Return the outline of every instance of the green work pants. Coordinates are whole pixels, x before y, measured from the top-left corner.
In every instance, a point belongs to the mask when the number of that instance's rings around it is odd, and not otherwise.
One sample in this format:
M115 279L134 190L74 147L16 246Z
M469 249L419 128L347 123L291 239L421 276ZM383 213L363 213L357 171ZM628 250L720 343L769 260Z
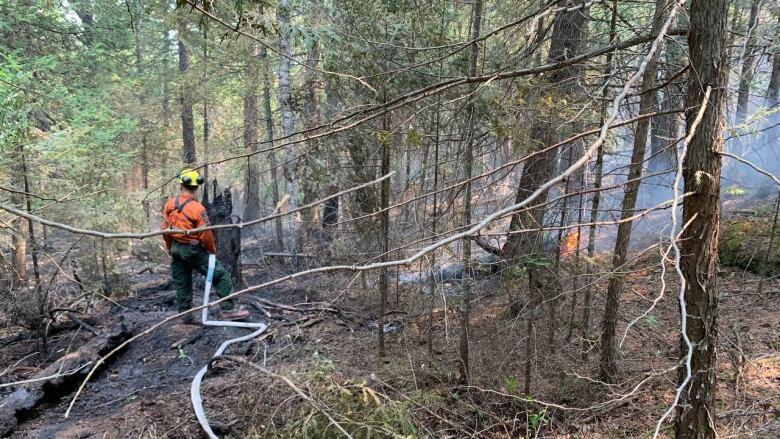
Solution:
M209 254L202 246L193 246L173 241L171 249L172 262L171 266L173 282L176 288L176 300L179 313L192 307L193 290L192 283L192 270L196 271L204 276L207 274ZM212 283L217 296L221 298L233 293L233 288L230 273L216 260ZM235 304L231 301L225 301L220 304L223 310L231 310Z

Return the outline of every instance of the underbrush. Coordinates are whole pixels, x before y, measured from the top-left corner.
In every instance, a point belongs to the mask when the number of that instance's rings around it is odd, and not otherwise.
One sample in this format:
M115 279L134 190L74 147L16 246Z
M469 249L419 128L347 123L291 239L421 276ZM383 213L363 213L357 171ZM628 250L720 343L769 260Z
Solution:
M270 382L272 378L261 376L251 378L255 388L248 392L243 392L239 399L237 414L246 427L243 437L255 439L276 438L327 439L344 437L342 429L357 439L392 438L418 438L418 426L409 413L410 403L391 399L370 387L366 382L346 379L335 371L332 363L315 353L313 360L313 369L299 374L293 373L290 377L312 400L305 401L284 384L279 382Z
M722 265L735 267L765 276L769 276L780 273L780 252L769 250L768 245L771 239L772 224L768 217L762 218L750 218L731 220L722 223L720 229L719 257ZM775 229L774 245L778 243L778 233Z

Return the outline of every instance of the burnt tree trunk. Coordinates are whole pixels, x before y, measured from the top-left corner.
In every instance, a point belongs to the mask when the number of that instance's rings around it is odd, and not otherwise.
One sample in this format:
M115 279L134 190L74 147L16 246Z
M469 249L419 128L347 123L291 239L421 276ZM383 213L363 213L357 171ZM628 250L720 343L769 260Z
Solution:
M677 412L676 439L715 439L715 397L717 373L716 368L718 337L717 327L718 293L717 289L718 233L720 209L719 198L721 166L721 152L723 148L723 110L728 62L726 45L728 0L694 0L691 5L688 41L692 70L698 73L690 76L686 101L686 119L689 135L702 105L707 88L711 88L711 94L701 121L692 137L683 162L684 192L693 194L684 198L682 224L687 224L681 236L680 268L684 276L684 307L681 311L686 326L681 343L680 356L690 364L691 375L689 380L686 366L679 369L680 386L685 384ZM686 334L691 346L685 339Z
M241 254L241 229L237 227L231 228L217 229L213 230L214 237L217 249L217 258L222 265L231 273L231 278L235 287L244 285L243 279L241 275L240 252ZM232 196L229 189L226 187L222 193L218 193L217 186L217 181L213 179L213 196L211 201L205 205L211 225L230 224L236 223L241 220L233 214L233 209Z

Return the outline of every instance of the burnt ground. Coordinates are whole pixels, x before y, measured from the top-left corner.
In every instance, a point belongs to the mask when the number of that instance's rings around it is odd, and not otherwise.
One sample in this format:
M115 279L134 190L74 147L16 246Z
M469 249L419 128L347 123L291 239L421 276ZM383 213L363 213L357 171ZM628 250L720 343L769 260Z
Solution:
M602 315L594 310L590 331L582 335L580 313L569 294L558 305L558 328L553 346L547 342L548 320L544 311L539 313L533 339L532 403L523 398L527 311L516 315L507 311L510 301L523 296L522 287L495 276L476 285L472 322L472 383L464 387L456 378L458 333L456 284L445 288L444 302L437 300L434 316L434 349L431 357L425 344L427 323L426 298L415 284L390 291L392 331L387 334L387 359L379 363L375 357L376 336L373 327L375 292L362 290L359 279L341 274L282 284L254 296L290 305L324 301L332 302L341 312L299 312L268 308L273 337L237 346L228 352L283 374L334 411L364 420L382 415L376 422L400 433L408 419L415 437L512 437L589 438L650 437L656 421L671 401L676 372L662 372L674 365L678 350L678 316L674 273L667 272L668 291L656 308L629 330L622 350L620 383L609 387L592 381L597 375L597 350L584 359L582 352L593 348ZM130 345L92 379L67 420L62 418L79 379L68 388L48 396L45 403L28 413L9 438L203 438L190 404L188 387L196 371L206 363L222 341L248 331L177 324L172 323ZM719 380L717 428L722 437L780 438L780 281L766 282L761 294L757 293L758 276L724 267L721 277ZM225 437L339 437L331 430L312 430L308 424L317 413L293 395L284 384L244 367L225 364L208 374L203 386L204 402L213 425ZM135 290L114 303L104 300L92 317L98 330L123 322L140 330L172 314L174 296L164 266L156 266L153 272L129 278ZM38 368L77 348L94 336L82 330L66 330L51 338L51 359L39 356L35 339L9 330L0 339L0 364L11 365L1 379L8 381L29 378ZM660 258L649 255L637 266L648 267L630 272L621 305L621 335L628 322L644 313L660 289ZM285 265L246 265L246 283L255 284L289 270ZM400 411L360 411L371 405L375 394L377 406L387 407L395 400ZM593 309L603 309L603 291L597 288ZM592 408L586 411L564 410L543 403ZM255 319L267 319L257 308L250 308ZM394 437L380 429L370 437ZM566 338L570 323L573 335ZM582 304L582 290L576 302Z

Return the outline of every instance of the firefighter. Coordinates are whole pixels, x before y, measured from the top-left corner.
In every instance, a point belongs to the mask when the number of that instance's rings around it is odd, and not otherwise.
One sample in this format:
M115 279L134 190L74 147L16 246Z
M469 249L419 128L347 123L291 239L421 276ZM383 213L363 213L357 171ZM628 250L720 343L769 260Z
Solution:
M188 310L192 307L192 271L195 270L205 276L207 274L209 254L216 254L216 247L211 229L189 234L176 233L163 235L166 246L172 259L171 266L172 276L176 289L176 300L179 313ZM182 192L177 196L168 200L164 206L162 229L178 229L189 230L209 226L209 221L205 207L195 199L198 187L204 184L204 179L193 169L184 169L178 177ZM217 295L221 298L233 293L231 275L217 260L213 275L213 285ZM249 317L249 312L235 307L234 301L221 302L222 311L219 320L242 320ZM181 316L184 324L193 324L193 312Z

